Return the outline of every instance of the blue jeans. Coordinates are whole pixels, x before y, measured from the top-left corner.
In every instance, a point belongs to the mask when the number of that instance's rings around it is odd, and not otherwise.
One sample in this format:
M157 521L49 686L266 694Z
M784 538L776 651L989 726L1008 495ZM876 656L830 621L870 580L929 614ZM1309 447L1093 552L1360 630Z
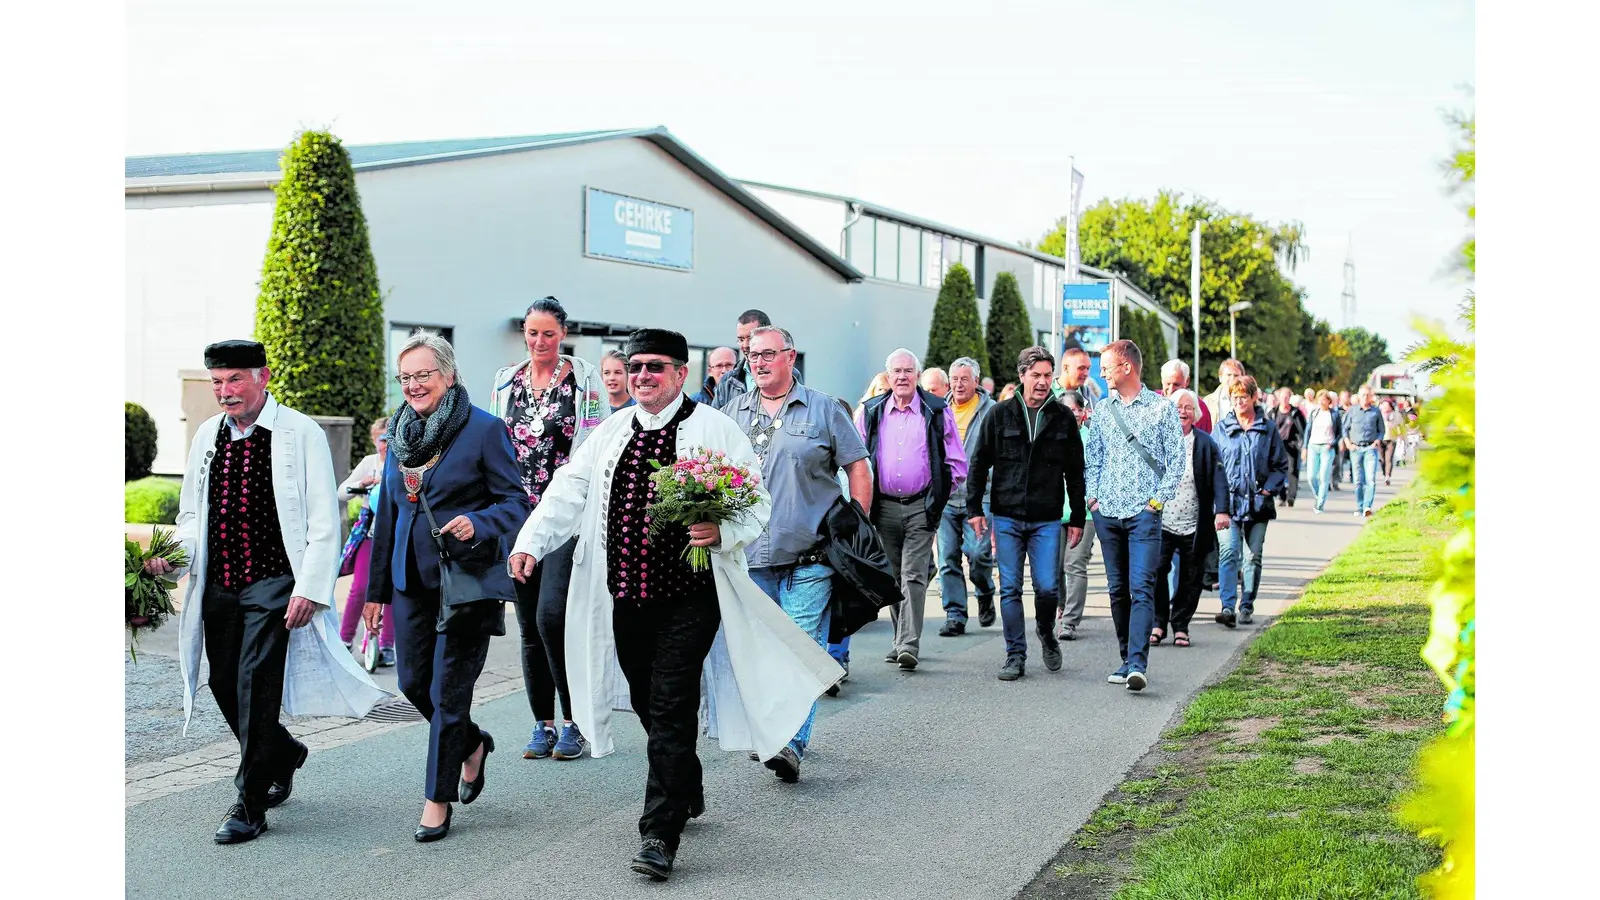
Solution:
M1220 561L1220 580L1221 605L1226 611L1234 608L1239 589L1240 553L1242 543L1244 556L1243 567L1244 595L1238 602L1240 610L1253 610L1260 581L1262 550L1268 522L1252 522L1241 525L1236 522L1228 530L1218 533ZM1241 542L1241 530L1244 534Z
M1329 488L1333 461L1336 451L1332 444L1311 444L1310 449L1309 477L1315 500L1315 509L1320 511L1324 509Z
M1379 444L1374 444L1365 448L1355 447L1351 452L1351 463L1355 473L1355 487L1358 509L1363 512L1370 511L1374 505L1376 481L1379 469Z
M1158 570L1162 538L1160 514L1147 509L1129 518L1108 517L1098 512L1093 513L1097 535L1100 541L1112 614L1118 638L1119 649L1126 671L1148 672L1148 643L1154 620L1157 579L1167 575Z
M994 521L997 562L1000 576L1000 612L1007 655L1026 659L1025 617L1022 605L1023 568L1026 561L1030 566L1035 597L1036 629L1043 644L1056 644L1053 629L1059 595L1058 542L1063 538L1059 520L1028 522L995 515Z
M850 636L848 634L841 642L837 643L827 642L826 648L831 657L843 667L848 668Z
M968 618L966 585L963 575L963 557L970 563L972 583L979 597L993 597L995 590L992 574L994 563L987 534L981 541L966 520L966 504L949 503L943 511L937 537L940 559L939 573L942 605L948 620L966 622ZM994 527L989 504L984 504L984 513L989 526Z
M754 568L749 570L750 577L764 593L773 598L789 617L820 646L828 648L829 609L833 571L823 564L808 564L794 567ZM789 745L802 760L810 739L817 709L815 701L806 720Z

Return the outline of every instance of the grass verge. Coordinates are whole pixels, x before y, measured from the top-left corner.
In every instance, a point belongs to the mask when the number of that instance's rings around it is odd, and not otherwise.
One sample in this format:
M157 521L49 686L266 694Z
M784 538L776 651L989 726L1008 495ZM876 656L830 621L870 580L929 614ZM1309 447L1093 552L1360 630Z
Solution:
M1412 493L1383 507L1355 541L1245 652L1236 670L1196 696L1175 726L1022 894L1026 900L1101 898L1120 900L1252 900L1258 898L1418 898L1415 878L1438 863L1439 852L1396 823L1392 809L1411 784L1411 763L1422 743L1440 732L1441 687L1418 655L1428 631L1427 589L1434 576L1434 553L1448 533L1442 507Z

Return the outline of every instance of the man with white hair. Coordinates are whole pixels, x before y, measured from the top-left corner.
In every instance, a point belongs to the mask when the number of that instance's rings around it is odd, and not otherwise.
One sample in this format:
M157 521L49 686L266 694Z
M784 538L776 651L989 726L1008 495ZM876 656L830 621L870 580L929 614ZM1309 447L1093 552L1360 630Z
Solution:
M1170 399L1178 390L1190 389L1190 367L1180 359L1171 359L1162 365L1160 372L1161 378L1161 395ZM1199 406L1199 418L1192 426L1207 434L1212 431L1213 423L1209 409L1202 402Z
M938 367L932 367L922 373L919 383L922 388L940 399L946 399L950 391L949 377L944 370Z
M938 531L940 566L941 598L946 617L940 636L953 637L964 633L968 619L967 596L962 563L964 556L970 569L970 579L976 592L980 627L991 627L996 620L993 549L991 541L978 535L967 522L966 483L956 485L942 515ZM981 375L979 362L964 356L950 365L950 396L946 398L954 415L958 433L970 464L982 422L995 405L994 400L978 390ZM993 529L990 514L990 490L986 487L982 501L986 520Z
M967 460L954 415L943 400L918 386L920 364L915 354L902 347L888 354L885 373L891 390L862 404L856 422L871 457L874 491L871 514L905 599L890 610L894 633L886 662L897 663L904 670L913 670L919 665L921 633L934 534L955 486L966 481Z

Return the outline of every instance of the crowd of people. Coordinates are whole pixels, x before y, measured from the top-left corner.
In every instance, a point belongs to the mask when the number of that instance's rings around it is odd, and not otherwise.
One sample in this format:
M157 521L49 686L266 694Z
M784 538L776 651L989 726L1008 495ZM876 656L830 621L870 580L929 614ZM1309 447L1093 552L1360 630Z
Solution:
M215 836L218 843L248 842L266 830L265 810L286 800L307 751L277 724L280 707L296 714L363 715L384 695L351 656L361 627L429 725L419 843L447 837L455 807L482 796L494 738L471 718L472 695L493 636L505 635L505 604L515 608L531 728L523 758L573 761L613 753L612 711L632 710L647 733L648 776L634 872L669 878L686 823L705 811L696 739L702 727L726 750L745 752L785 783L797 782L816 731L817 698L839 692L849 676L849 629L841 629L829 524L852 509L894 578L887 663L911 673L926 665L924 613L928 585L938 578L945 639L968 633L970 583L979 627L1001 626L1000 681L1025 678L1031 648L1050 673L1063 669L1063 642L1078 639L1095 545L1102 554L1119 656L1105 680L1137 693L1151 685L1150 647L1193 645L1191 626L1203 590L1220 592L1220 625L1252 622L1267 532L1279 502L1293 506L1303 465L1321 514L1329 492L1353 475L1359 515L1371 515L1376 480L1416 457L1415 409L1374 395L1263 389L1235 358L1221 363L1217 391L1200 398L1179 359L1160 366L1160 392L1145 386L1142 348L1122 339L1102 348L1096 382L1088 352L1026 347L1012 372L988 373L971 357L928 368L910 349L894 349L855 406L804 384L792 334L753 308L735 322L736 346L712 351L703 383L688 384L688 343L678 332L643 328L595 363L563 353L568 313L555 297L530 305L522 322L527 357L498 370L482 406L470 400L449 342L421 329L400 346L395 363L404 403L371 426L375 450L338 486L320 427L272 399L264 348L247 340L211 345L205 355L222 413L199 430L184 481L177 535L190 551L190 585L180 619L189 709L202 645L211 665L211 688L242 747L236 799ZM651 521L657 467L706 450L759 475L758 503L736 519L681 525ZM340 553L337 506L359 495L363 508ZM329 609L336 574L355 575L340 621ZM1032 577L1033 636L1023 606L1025 571ZM690 547L710 550L708 570L684 561ZM154 559L152 572L184 574Z

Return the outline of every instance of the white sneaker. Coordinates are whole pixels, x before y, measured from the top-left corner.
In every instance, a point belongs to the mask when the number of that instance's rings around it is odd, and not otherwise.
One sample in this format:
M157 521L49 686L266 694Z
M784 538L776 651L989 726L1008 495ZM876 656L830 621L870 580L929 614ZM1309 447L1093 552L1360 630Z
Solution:
M1127 674L1120 670L1113 673L1107 677L1107 682L1111 684L1125 684L1127 681Z
M1133 670L1126 677L1126 686L1128 690L1137 692L1142 690L1148 685L1148 680L1144 672Z
M1359 508L1352 513L1356 517L1362 517L1363 513Z

